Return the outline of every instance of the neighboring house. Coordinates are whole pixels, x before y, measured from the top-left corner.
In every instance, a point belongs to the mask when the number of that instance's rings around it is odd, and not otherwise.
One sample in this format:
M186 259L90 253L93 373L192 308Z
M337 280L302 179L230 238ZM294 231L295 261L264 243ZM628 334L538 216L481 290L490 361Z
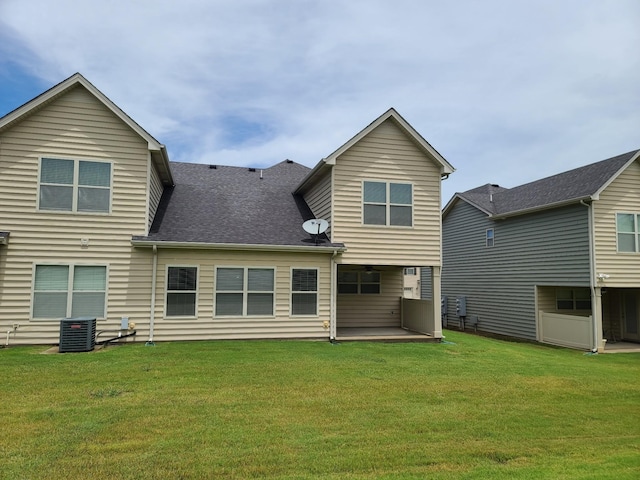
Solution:
M167 149L78 73L0 119L0 327L11 344L57 343L61 318L86 316L98 318L98 330L119 331L127 318L136 324L138 341L261 338L348 338L352 332L377 331L374 327L410 330L441 338L440 302L402 299L404 267L427 266L435 298L439 297L441 257L440 184L454 169L392 108L311 169L287 160L265 169L169 162ZM323 217L330 227L323 235L309 235L302 227L304 220Z
M443 322L451 326L473 327L481 331L596 351L603 348L605 341L640 341L640 150L625 154L510 189L489 184L454 195L443 210L443 266L442 270Z
M417 299L421 298L420 277L420 267L408 267L404 269L404 297ZM425 298L431 298L430 294L429 296L425 296Z

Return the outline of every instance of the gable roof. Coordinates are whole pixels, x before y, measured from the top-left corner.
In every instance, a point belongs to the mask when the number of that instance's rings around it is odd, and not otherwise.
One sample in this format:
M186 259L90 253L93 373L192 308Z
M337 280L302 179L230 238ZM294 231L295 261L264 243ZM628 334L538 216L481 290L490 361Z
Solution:
M455 168L450 164L393 108L391 108L379 117L328 156L322 159L318 163L308 175L300 182L295 191L297 193L301 192L327 169L336 164L337 158L387 120L391 120L407 135L411 138L421 151L431 158L440 166L442 175L447 176L455 171Z
M222 166L171 162L176 182L174 187L165 189L155 220L148 236L132 238L134 245L196 246L203 248L256 248L273 249L274 247L308 249L317 251L343 249L343 244L331 244L324 235L317 244L302 228L303 221L314 218L311 211L301 197L291 193L293 189L308 172L309 168L288 159L266 169L251 169L244 167Z
M600 194L619 174L640 157L640 150L635 150L630 152L519 186L510 189L490 184L485 185L460 193L456 193L443 210L444 216L458 200L463 200L494 218L502 218L589 200L597 200Z
M172 185L173 181L166 147L160 143L84 77L80 73L76 73L28 102L0 118L0 133L31 115L71 90L78 87L82 86L148 143L148 147L162 180L165 185Z

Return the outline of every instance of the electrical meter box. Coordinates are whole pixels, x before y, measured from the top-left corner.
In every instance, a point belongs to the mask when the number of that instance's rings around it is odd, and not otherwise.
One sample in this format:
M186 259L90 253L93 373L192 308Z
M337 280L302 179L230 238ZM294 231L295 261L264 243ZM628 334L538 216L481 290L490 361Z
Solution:
M443 316L448 314L448 297L446 296L441 296L441 315L443 315Z
M458 296L456 299L456 312L457 316L462 317L463 317L467 316L466 307L466 296Z

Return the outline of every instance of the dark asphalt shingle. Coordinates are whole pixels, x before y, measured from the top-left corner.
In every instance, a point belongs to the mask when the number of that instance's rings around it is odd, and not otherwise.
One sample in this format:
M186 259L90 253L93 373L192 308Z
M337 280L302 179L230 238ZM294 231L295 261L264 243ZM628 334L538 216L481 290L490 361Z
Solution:
M140 240L180 242L277 245L282 246L313 246L315 243L302 227L303 222L314 217L303 199L291 193L311 169L288 160L265 169L252 171L245 167L219 166L211 169L210 165L172 162L171 167L175 182L175 187L166 189L148 237L133 237ZM325 238L319 246L331 246Z
M635 150L621 155L522 185L510 189L488 184L457 194L463 199L494 216L509 215L524 211L586 199L596 193L639 151Z

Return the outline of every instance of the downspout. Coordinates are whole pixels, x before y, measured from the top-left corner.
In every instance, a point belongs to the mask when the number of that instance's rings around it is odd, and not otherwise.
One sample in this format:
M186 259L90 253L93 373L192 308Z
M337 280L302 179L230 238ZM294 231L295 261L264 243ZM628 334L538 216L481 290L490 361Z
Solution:
M593 237L593 229L594 221L592 204L588 204L583 199L579 202L588 209L589 255L590 277L590 286L592 302L592 316L593 340L591 352L596 354L598 351L598 345L599 341L598 336L598 319L600 316L600 312L596 311L600 308L600 303L597 299L596 295L595 276L595 243Z
M157 259L157 246L153 245L152 277L151 286L152 284L150 313L149 330L149 339L145 345L150 346L155 345L153 341L154 328L155 312L156 297Z
M337 254L337 250L334 250L330 260L331 279L330 294L330 342L335 342L337 333L336 304L335 306L336 295L335 293L337 280L336 271L337 266L335 262L335 258Z

